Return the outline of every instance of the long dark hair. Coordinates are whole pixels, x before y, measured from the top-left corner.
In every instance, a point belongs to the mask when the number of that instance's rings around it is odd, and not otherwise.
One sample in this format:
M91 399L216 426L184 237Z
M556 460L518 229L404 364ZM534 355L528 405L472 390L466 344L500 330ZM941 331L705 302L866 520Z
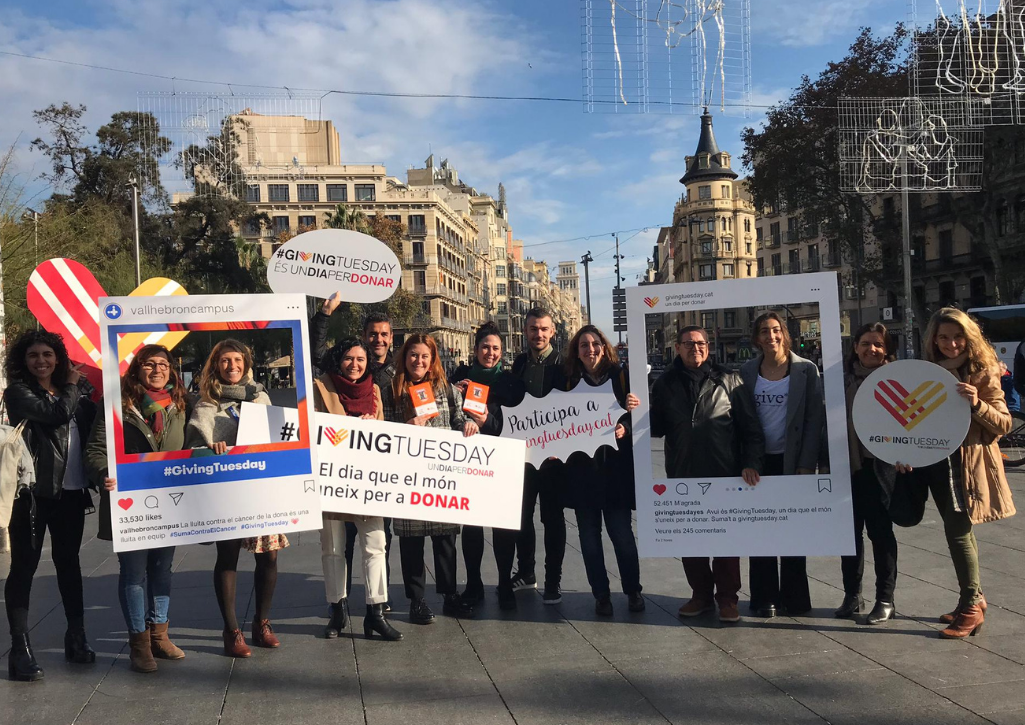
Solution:
M67 378L71 365L68 351L60 334L39 330L29 330L22 334L8 351L5 367L6 376L9 382L20 381L30 385L37 384L37 379L26 366L26 356L28 351L33 345L42 344L47 346L54 350L56 357L56 364L51 379L55 387L63 386L67 382Z
M341 362L345 354L352 349L357 347L362 349L366 355L367 361L367 365L363 375L358 382L364 380L370 373L370 364L371 356L366 344L360 339L355 337L351 337L342 340L327 351L322 359L324 369L330 373L337 374L341 374Z
M895 358L895 352L893 348L893 342L886 326L881 322L875 322L871 323L867 323L858 328L852 338L852 348L845 367L847 373L853 373L854 365L858 360L856 348L861 337L869 333L876 333L881 335L885 344L886 362L892 362Z
M170 394L172 402L177 409L184 412L187 406L186 389L177 369L174 364L170 353L166 347L156 344L151 344L143 347L133 359L121 380L121 387L122 407L126 409L131 405L138 408L147 389L140 381L140 370L143 363L160 356L166 357L170 367L169 374L169 383L172 387Z
M760 331L762 324L770 320L775 321L780 325L785 354L789 358L792 344L789 332L785 323L775 311L767 311L756 318L753 325L752 340L755 346L762 352L763 357L765 353L758 342Z
M578 330L569 342L566 350L564 366L564 372L570 384L576 384L584 374L584 368L579 357L578 347L580 339L584 334L593 334L599 339L604 349L604 354L595 372L599 376L604 374L611 367L619 365L619 359L615 348L599 328L589 323Z

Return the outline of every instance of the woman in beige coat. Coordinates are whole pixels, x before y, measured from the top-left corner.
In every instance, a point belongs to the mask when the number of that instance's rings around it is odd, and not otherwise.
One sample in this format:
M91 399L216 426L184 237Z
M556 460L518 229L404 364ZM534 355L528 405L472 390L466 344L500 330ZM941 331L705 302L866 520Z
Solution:
M960 588L960 598L956 608L939 619L949 626L939 634L944 638L961 638L976 634L982 627L986 605L980 585L977 541L973 529L973 525L1014 516L1015 510L997 441L1010 430L1012 420L1004 399L996 355L975 321L962 311L954 308L943 308L934 314L928 326L924 343L925 358L950 371L959 380L957 392L971 404L971 422L965 441L951 457L920 471L927 477L931 494L943 521L948 545Z
M362 554L367 608L363 626L365 636L370 639L375 631L386 640L399 640L403 636L384 619L385 603L389 600L386 561L386 542L383 517L353 515L325 512L321 533L322 561L327 599L333 613L325 631L325 638L336 638L348 625L347 598L347 564L344 554L346 520L356 523ZM315 410L338 415L383 420L383 409L380 390L373 380L368 367L368 352L363 342L354 337L338 343L324 357L325 373L316 379L313 386Z

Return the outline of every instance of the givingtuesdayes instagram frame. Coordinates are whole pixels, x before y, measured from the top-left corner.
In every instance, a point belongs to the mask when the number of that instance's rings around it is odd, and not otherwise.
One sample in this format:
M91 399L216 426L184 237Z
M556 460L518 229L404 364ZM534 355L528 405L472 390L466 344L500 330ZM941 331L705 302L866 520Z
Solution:
M642 401L632 416L639 553L646 557L715 556L835 556L855 553L841 335L842 331L836 273L830 272L633 287L626 290L631 389ZM805 347L798 349L798 340L792 338L792 351L817 363L825 407L821 446L813 474L765 476L752 487L740 477L670 477L666 468L665 438L652 438L650 410L652 384L662 374L673 375L676 330L695 323L706 329L710 345L726 368L738 373L744 362L758 358L751 323L766 311L775 311ZM722 322L730 321L736 338L731 348L723 342L729 331ZM801 309L813 311L809 320L798 319ZM787 419L787 434L801 422ZM746 393L754 404L754 390L745 387ZM650 376L647 362L656 361Z
M312 441L313 419L306 296L298 294L210 295L162 297L111 297L99 299L108 476L117 480L117 489L109 495L115 552L317 529L321 527L320 497L315 484L316 454ZM179 367L180 355L187 354L194 384L215 343L231 337L266 355L268 350L280 350L285 357L291 354L292 374L283 377L254 358L257 383L262 382L275 403L298 409L298 421L293 440L257 445L233 445L223 455L193 441L185 451L126 453L124 443L125 416L121 398L121 378L135 352L144 344L163 344L185 337L171 352L173 366ZM201 397L193 384L189 394L193 415Z

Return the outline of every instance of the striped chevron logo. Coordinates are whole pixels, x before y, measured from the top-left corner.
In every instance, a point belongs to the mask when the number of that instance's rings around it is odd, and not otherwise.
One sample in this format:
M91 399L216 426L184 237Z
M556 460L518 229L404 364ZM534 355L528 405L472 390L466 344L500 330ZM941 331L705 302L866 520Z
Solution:
M345 429L340 429L336 430L329 427L324 429L324 436L331 442L333 446L337 446L348 437L349 431Z
M312 252L299 252L298 255L304 262L308 261L312 258L313 254Z
M884 380L879 382L874 393L875 398L905 430L910 431L929 416L947 400L947 395L941 382L935 381L925 381L909 393L900 383L894 380Z

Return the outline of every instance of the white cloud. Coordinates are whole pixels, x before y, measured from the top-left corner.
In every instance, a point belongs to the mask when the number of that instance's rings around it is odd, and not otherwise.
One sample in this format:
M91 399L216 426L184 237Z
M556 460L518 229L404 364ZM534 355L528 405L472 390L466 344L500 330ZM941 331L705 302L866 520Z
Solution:
M837 38L846 36L869 22L880 5L884 4L883 0L817 0L811 3L788 0L756 0L752 5L752 27L756 29L760 41L770 40L774 43L789 47L807 47L824 45Z

